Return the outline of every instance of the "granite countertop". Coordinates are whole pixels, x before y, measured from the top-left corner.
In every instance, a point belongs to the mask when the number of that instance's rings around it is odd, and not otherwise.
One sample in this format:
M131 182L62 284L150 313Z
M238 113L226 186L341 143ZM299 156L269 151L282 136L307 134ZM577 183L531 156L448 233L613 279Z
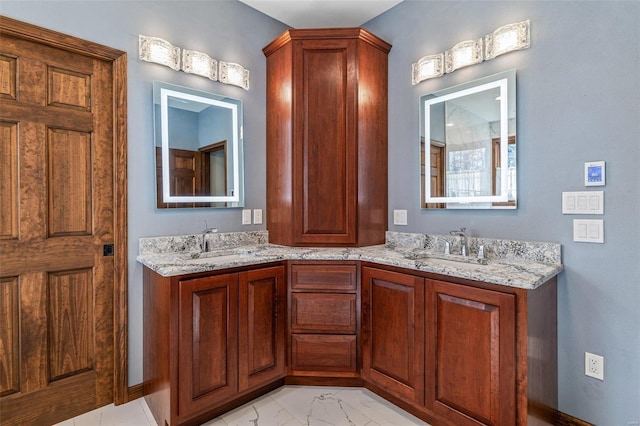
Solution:
M387 232L386 244L359 248L306 248L281 246L267 243L268 235L265 231L244 233L207 234L211 249L208 253L200 253L202 235L144 238L140 240L140 254L136 260L163 276L175 276L285 260L357 260L456 277L527 289L535 289L562 271L563 267L560 261L560 245L552 243L536 243L508 240L497 240L474 238L469 239L470 256L464 258L458 255L443 255L444 242L449 242L453 254L459 247L459 237ZM481 245L485 247L486 261L478 260L475 254Z

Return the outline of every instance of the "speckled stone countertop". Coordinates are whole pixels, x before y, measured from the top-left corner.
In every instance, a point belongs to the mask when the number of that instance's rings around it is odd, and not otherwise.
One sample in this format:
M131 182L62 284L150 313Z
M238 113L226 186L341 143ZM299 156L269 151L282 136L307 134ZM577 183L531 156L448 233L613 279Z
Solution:
M469 256L465 257L453 254L444 255L445 243L449 243L451 253L460 253L460 238L456 236L409 233L387 232L385 245L354 248L313 248L291 247L268 244L268 231L206 234L211 251L201 254L202 235L141 238L138 261L163 276L174 276L286 260L357 260L456 277L533 290L562 271L560 244L478 238L468 237ZM480 246L484 247L486 260L476 259Z

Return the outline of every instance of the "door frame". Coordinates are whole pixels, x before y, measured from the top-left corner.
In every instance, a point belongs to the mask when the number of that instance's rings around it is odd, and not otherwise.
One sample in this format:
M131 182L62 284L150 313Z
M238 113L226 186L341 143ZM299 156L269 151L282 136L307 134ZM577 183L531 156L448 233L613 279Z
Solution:
M0 35L14 37L79 54L111 63L112 69L113 102L114 194L114 288L113 295L114 317L114 360L113 383L114 401L116 405L125 403L129 400L128 377L128 272L127 163L127 53L122 51L30 24L0 15Z

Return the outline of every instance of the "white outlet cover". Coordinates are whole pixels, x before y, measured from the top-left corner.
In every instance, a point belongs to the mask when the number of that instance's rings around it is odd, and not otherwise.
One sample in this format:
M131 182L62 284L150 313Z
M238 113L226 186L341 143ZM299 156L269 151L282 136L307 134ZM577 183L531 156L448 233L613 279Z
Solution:
M394 225L407 225L407 210L394 210L393 213L393 221Z
M594 354L585 351L585 375L591 377L604 381L604 357Z
M242 225L249 225L253 222L251 222L252 216L252 211L249 209L243 209L242 212Z
M262 209L254 209L253 212L253 223L256 224L262 224L263 220L262 215Z

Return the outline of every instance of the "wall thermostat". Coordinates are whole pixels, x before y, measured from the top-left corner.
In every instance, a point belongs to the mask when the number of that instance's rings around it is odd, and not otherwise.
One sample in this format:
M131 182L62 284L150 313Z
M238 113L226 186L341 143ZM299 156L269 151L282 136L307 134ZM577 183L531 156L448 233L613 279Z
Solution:
M605 161L597 161L595 162L585 162L584 174L585 186L605 186Z

